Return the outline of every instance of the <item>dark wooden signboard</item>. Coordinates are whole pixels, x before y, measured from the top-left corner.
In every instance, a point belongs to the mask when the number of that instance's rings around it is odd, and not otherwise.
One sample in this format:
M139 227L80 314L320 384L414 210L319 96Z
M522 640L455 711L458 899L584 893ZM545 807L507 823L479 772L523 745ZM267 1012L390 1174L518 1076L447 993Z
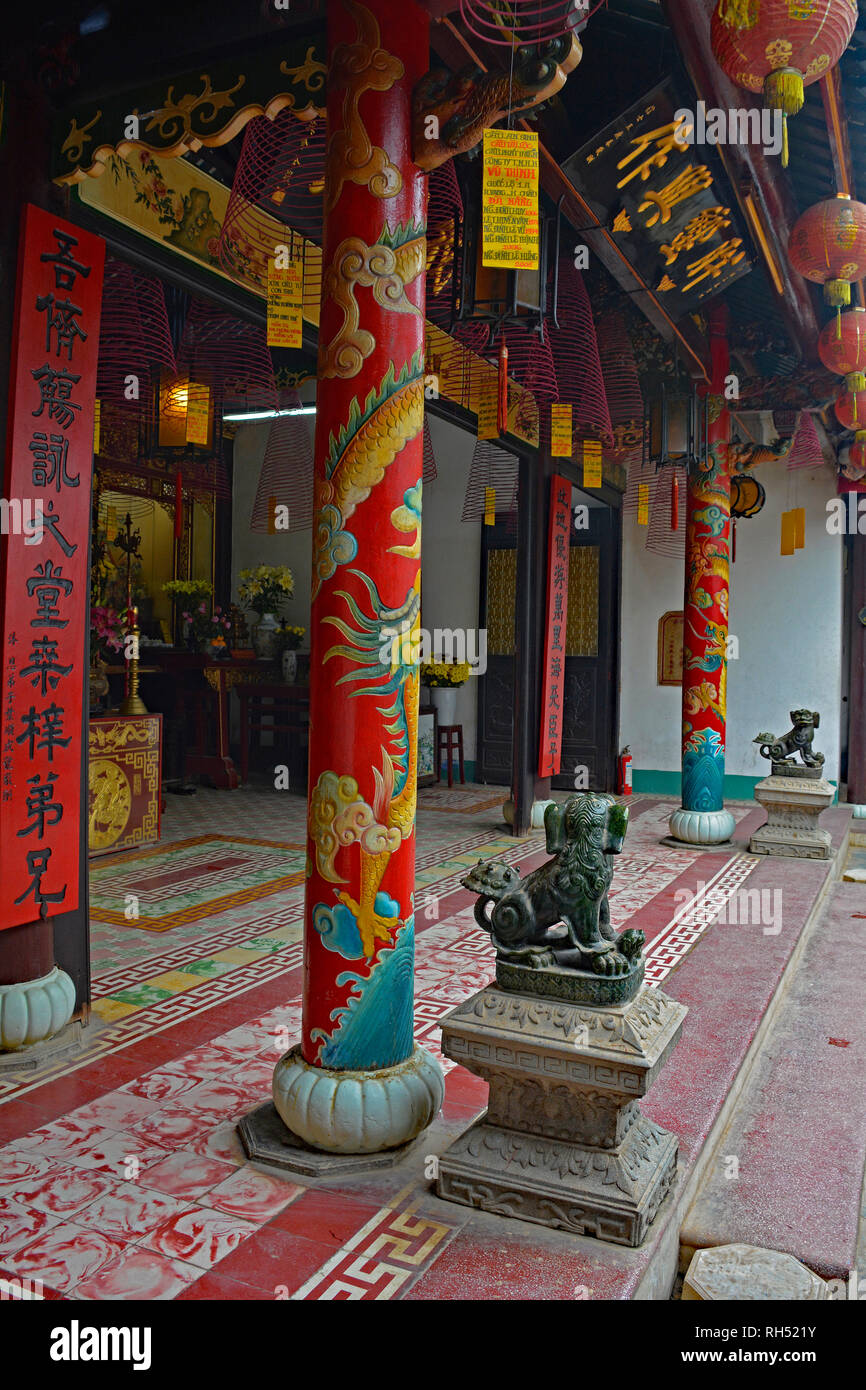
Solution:
M707 145L685 143L686 124L674 121L679 107L668 84L663 82L565 161L561 167L674 322L751 270L747 244L740 231L730 195L715 183Z
M9 524L2 555L2 774L0 778L0 929L77 910L80 898L81 804L89 583L89 536L91 507L95 393L105 242L30 204L24 208L19 257L4 490ZM42 515L41 527L22 524L27 513Z

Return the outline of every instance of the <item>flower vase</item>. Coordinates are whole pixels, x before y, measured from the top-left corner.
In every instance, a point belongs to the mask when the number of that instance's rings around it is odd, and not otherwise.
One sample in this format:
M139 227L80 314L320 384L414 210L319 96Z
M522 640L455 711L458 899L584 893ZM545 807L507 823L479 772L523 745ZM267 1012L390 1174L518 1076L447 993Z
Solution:
M457 722L456 717L457 687L449 686L431 687L431 699L437 711L439 725L453 725Z
M262 659L273 659L275 655L275 637L278 630L278 623L274 613L263 613L254 631L252 640L257 656Z
M289 684L295 684L297 677L297 652L290 649L285 649L282 654L282 674L284 683Z

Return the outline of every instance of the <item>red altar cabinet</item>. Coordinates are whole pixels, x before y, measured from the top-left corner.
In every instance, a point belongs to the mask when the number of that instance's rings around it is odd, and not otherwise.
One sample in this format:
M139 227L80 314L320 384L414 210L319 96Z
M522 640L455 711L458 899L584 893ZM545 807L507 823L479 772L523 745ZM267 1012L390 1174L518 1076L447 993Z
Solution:
M127 716L112 714L91 719L89 726L89 853L91 858L156 841L160 836L162 716L157 714Z

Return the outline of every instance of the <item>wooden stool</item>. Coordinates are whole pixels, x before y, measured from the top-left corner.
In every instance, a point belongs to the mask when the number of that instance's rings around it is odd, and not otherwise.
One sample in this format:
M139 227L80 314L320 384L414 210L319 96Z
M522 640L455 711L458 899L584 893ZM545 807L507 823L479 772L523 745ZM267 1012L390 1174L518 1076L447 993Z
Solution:
M449 788L453 786L453 752L457 752L459 763L459 779L461 784L465 784L462 723L451 725L438 724L437 745L437 781L441 780L441 753L445 751L447 762L448 784Z
M249 773L249 754L252 738L255 734L258 750L262 747L261 734L266 733L273 735L273 749L276 756L278 747L284 750L290 762L290 774L293 780L305 778L309 726L304 709L299 708L295 687L276 684L244 684L236 687L240 703L241 781L247 784ZM289 740L277 739L278 734L293 736Z

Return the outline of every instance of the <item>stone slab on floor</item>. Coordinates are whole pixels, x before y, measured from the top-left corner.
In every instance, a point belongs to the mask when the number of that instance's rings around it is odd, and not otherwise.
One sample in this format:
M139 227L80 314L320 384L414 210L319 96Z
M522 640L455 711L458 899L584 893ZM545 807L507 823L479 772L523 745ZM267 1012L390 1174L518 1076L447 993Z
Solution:
M823 919L811 937L717 1151L705 1183L688 1214L680 1236L684 1255L705 1247L736 1243L766 1247L790 1253L824 1278L845 1278L854 1266L866 1140L866 1108L863 1103L866 1048L866 1010L863 1003L866 972L866 893L856 883L836 886ZM739 1178L726 1179L724 1159L729 1154L739 1160Z

